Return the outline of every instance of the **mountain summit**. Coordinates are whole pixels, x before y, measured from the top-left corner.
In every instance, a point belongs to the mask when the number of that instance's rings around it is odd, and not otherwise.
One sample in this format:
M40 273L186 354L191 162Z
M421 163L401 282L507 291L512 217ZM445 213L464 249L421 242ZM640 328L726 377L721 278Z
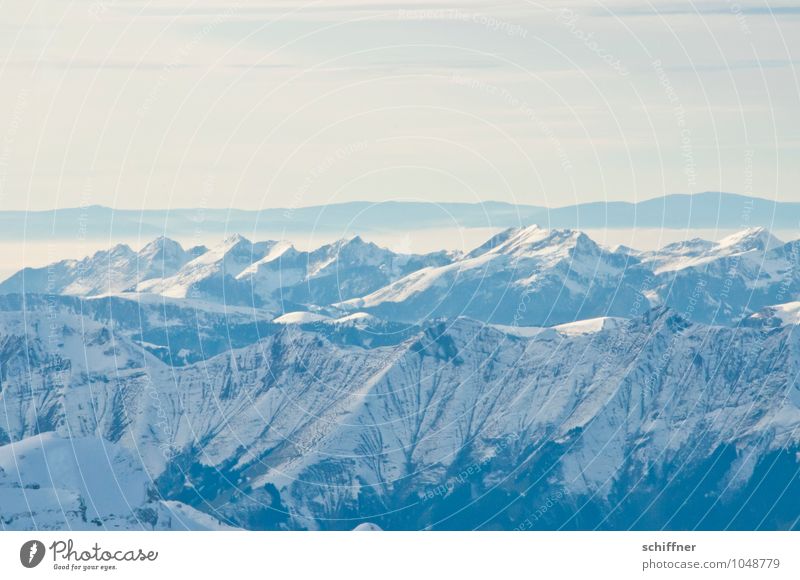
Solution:
M536 226L506 229L453 264L419 270L367 296L337 304L345 310L367 310L378 315L409 321L441 316L466 316L499 324L553 325L588 317L621 314L636 297L636 286L643 273L636 268L638 259L601 248L583 233L572 230L546 230Z
M0 284L0 293L33 293L90 296L132 290L140 281L172 275L193 257L193 253L184 251L180 244L162 236L147 244L138 254L125 244L120 244L108 250L101 251L81 260L65 260L40 268L24 268Z

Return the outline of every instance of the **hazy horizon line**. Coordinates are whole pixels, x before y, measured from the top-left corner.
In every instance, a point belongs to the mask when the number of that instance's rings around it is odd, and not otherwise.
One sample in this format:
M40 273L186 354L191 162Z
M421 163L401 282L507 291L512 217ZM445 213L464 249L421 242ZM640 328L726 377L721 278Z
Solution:
M212 206L148 207L115 207L98 203L76 206L56 207L48 209L0 209L0 214L17 213L43 213L59 211L84 210L96 208L117 211L157 212L162 211L216 211L225 210L239 212L254 212L271 210L286 211L294 211L324 207L354 205L371 205L376 206L386 204L412 204L445 206L450 205L468 205L472 206L489 205L503 205L511 207L519 207L558 210L573 207L600 204L620 204L635 205L674 197L694 197L706 195L716 195L757 200L779 204L800 204L796 201L789 201L735 192L706 190L690 193L668 193L633 201L614 199L587 201L557 206L538 205L530 203L516 203L491 199L483 201L435 201L391 199L378 201L358 200L335 202L326 204L270 206L255 208Z

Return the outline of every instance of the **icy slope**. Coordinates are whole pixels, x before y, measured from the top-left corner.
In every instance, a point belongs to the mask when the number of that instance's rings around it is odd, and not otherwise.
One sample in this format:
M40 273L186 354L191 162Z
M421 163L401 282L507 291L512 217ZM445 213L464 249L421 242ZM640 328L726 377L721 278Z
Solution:
M233 529L218 520L179 502L163 501L148 497L149 486L152 482L136 456L120 446L99 438L87 437L62 438L52 432L34 436L0 447L0 497L2 530L61 530L122 529L126 530L159 529Z

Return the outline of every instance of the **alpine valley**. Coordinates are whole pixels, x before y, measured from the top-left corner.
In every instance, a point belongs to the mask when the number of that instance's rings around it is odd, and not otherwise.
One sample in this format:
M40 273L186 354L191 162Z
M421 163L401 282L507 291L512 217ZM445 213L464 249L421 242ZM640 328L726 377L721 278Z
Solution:
M0 284L0 526L12 530L118 529L185 529L350 530L355 528L459 530L566 529L800 529L800 242L784 243L762 228L748 229L716 242L695 239L648 252L600 246L581 231L530 227L506 229L468 253L398 254L355 236L306 252L285 241L252 241L235 234L214 247L186 247L161 236L138 252L123 244L86 258L21 270Z

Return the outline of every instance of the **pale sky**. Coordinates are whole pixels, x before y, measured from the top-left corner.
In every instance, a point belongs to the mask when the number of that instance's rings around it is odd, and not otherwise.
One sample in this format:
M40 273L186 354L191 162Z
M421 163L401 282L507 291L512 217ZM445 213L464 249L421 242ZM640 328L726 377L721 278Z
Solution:
M300 1L181 2L13 0L0 3L0 205L1 209L44 209L99 204L122 208L221 207L291 207L357 200L505 201L554 206L607 199L635 201L669 193L720 190L800 202L800 88L797 68L800 43L800 5L760 1L654 2L533 2L510 0L489 8L486 2Z

